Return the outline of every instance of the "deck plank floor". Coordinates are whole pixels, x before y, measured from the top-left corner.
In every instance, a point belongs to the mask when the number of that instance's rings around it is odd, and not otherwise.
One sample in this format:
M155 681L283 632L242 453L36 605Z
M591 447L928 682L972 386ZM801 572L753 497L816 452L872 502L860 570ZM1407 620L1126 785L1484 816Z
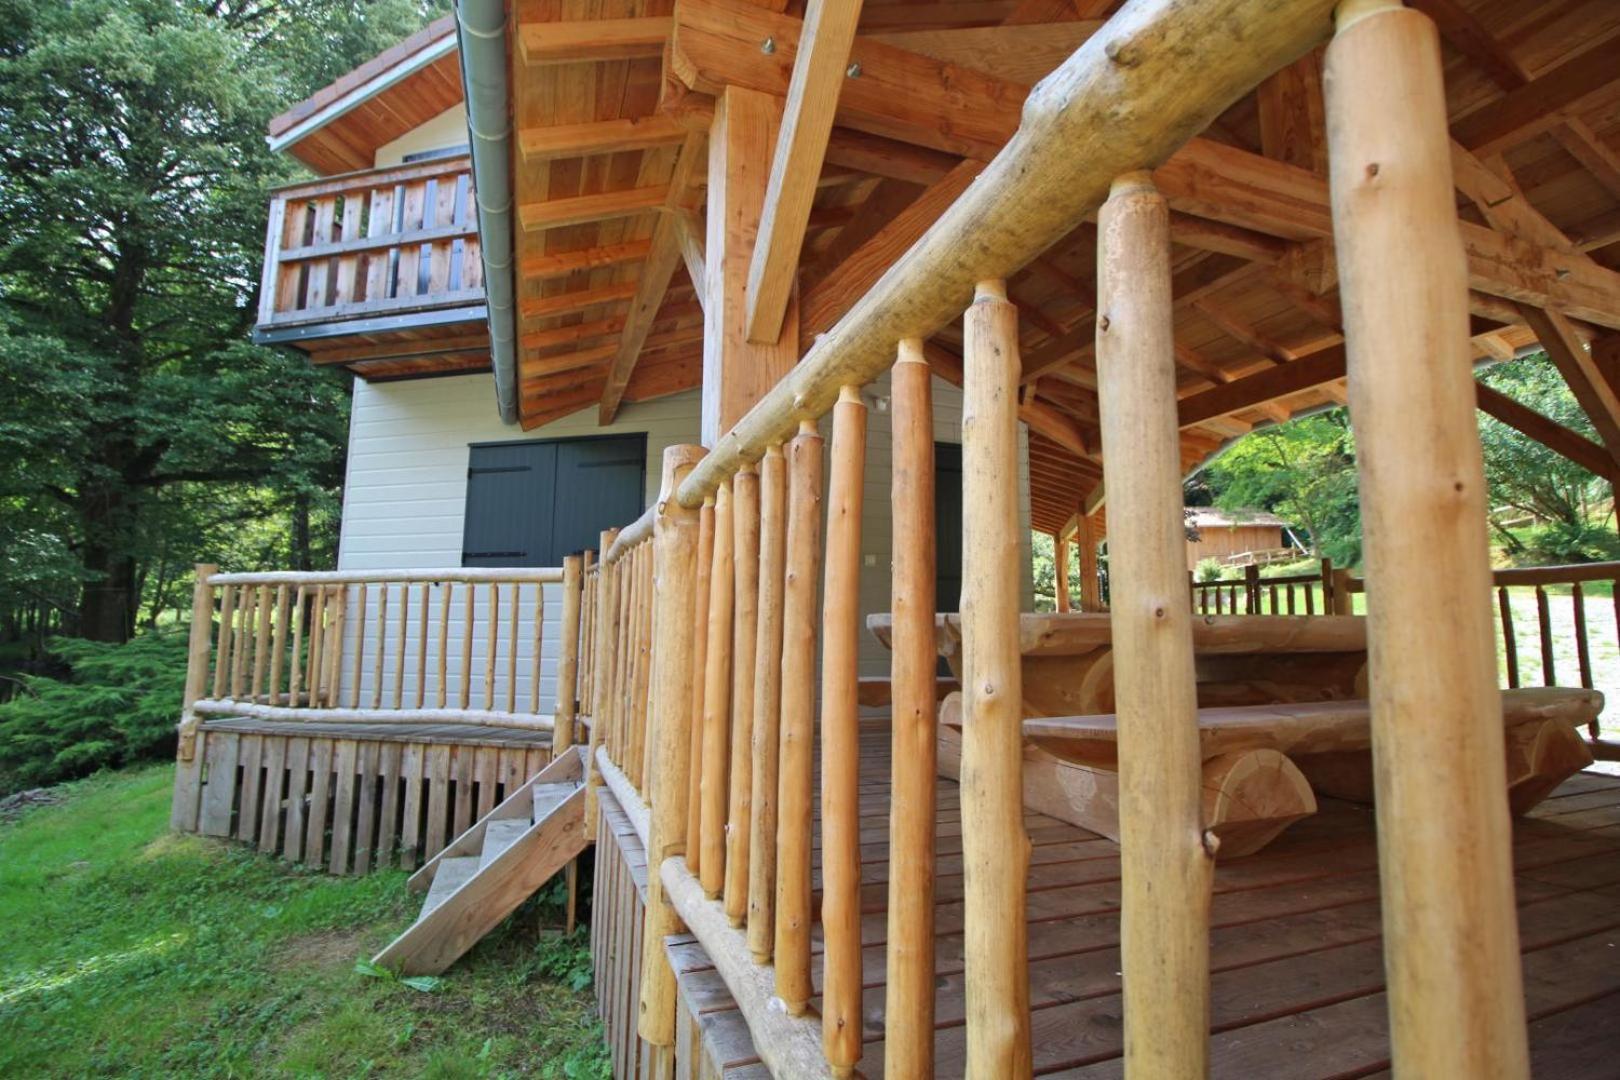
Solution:
M1370 808L1324 799L1320 810L1256 856L1219 864L1213 905L1211 1070L1214 1077L1354 1077L1384 1074L1389 1064L1379 912L1376 840ZM1620 777L1586 772L1572 779L1515 827L1514 849L1527 1001L1536 1077L1615 1077L1620 1033ZM1025 822L1032 844L1028 907L1033 1044L1037 1075L1096 1078L1123 1076L1118 934L1119 864L1117 844L1080 829L1031 812ZM865 1050L859 1071L866 1077L882 1076L885 965L889 734L885 717L870 712L863 721L861 807ZM961 1076L965 1052L961 832L957 784L941 778L938 790L936 1062L939 1077ZM754 1076L756 1061L746 1040L731 1039L723 1064L727 1076ZM726 994L705 993L706 1024L734 1028L741 1019ZM704 965L688 963L688 979L703 975Z

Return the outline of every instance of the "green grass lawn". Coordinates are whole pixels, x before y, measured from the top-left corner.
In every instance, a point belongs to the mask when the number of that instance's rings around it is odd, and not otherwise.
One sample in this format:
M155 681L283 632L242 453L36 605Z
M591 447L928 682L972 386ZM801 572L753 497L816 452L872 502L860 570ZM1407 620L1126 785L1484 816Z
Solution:
M606 1077L609 1068L589 989L589 954L583 930L570 940L539 930L540 921L556 926L555 896L534 899L451 970L432 993L356 973L355 966L412 921L421 899L406 892L404 872L386 871L355 879L337 879L254 854L243 845L167 833L172 766L111 773L58 789L63 802L33 809L0 828L0 1077L60 1076L473 1077Z

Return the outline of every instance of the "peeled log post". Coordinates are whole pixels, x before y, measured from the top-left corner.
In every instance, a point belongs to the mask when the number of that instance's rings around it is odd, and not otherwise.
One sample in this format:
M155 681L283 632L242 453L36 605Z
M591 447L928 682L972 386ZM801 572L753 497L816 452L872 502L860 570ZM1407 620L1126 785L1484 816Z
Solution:
M933 1076L934 1012L934 887L937 730L935 672L935 479L930 371L919 339L902 340L891 380L893 431L892 509L894 550L891 597L893 611L892 710L892 779L884 1074L896 1077Z
M1341 4L1336 35L1326 54L1326 92L1332 205L1362 499L1374 766L1393 1065L1397 1075L1523 1077L1529 1072L1511 853L1503 732L1491 614L1486 499L1470 362L1467 272L1458 232L1438 35L1429 17L1387 1Z
M756 963L768 963L772 953L776 855L778 764L781 695L784 573L786 529L786 464L780 445L769 448L760 466L760 512L758 618L755 659L752 766L752 810L749 855L747 935L750 951Z
M688 808L686 859L691 874L697 876L701 869L701 789L707 645L707 629L714 541L714 499L705 499L700 512L700 520L692 630L694 641L693 666L693 694L690 714L691 736L689 745Z
M597 822L598 802L597 790L602 784L602 778L596 767L597 749L605 743L607 715L610 708L611 654L613 643L613 614L616 602L614 593L615 565L604 562L598 565L595 637L593 649L596 672L593 689L589 752L586 756L587 790L586 826L594 831ZM609 529L599 533L599 551L607 552L616 537L618 529Z
M653 539L655 593L653 634L657 643L653 656L648 739L652 745L652 773L646 782L650 814L647 857L649 874L642 943L639 1035L648 1042L661 1047L673 1046L676 1009L676 981L663 947L664 938L680 930L680 921L667 896L658 869L666 859L683 853L688 795L685 773L690 732L686 714L692 699L694 637L687 622L694 603L699 524L698 512L681 507L672 496L679 482L702 457L702 446L679 445L666 448Z
M733 479L734 585L729 793L726 837L725 910L732 927L741 927L747 914L751 831L753 768L753 730L755 659L757 645L760 529L758 473L751 468L740 471Z
M553 757L574 744L574 726L577 713L577 687L580 651L582 594L582 558L578 555L569 555L564 560L563 600L561 616L561 648L558 665L556 703L554 714ZM515 658L517 645L515 632L510 647ZM513 612L517 611L517 587L514 587ZM537 658L540 636L536 633L536 654Z
M1079 515L1075 544L1079 551L1080 593L1079 610L1083 612L1100 612L1106 610L1101 599L1098 547L1095 525L1090 517L1083 513Z
M1198 1077L1207 1073L1208 1003L1208 924L1214 862L1202 839L1202 795L1191 619L1186 593L1179 438L1177 429L1168 205L1145 172L1119 177L1099 216L1097 362L1111 548L1113 666L1118 734L1122 894L1121 917L1126 1068L1143 1076Z
M963 715L960 786L963 839L967 1047L967 1075L1024 1078L1031 1074L1025 885L1031 847L1022 821L1022 696L1019 645L1019 576L1017 415L1020 362L1017 343L1017 313L1000 281L982 281L964 317L963 466L963 588L961 600Z
M701 792L701 884L711 900L719 896L725 881L725 824L727 808L727 727L730 715L731 622L734 584L732 557L734 539L731 504L731 485L723 484L716 496L714 551L711 570L705 673Z
M850 1072L860 1057L862 981L860 919L858 647L860 554L865 452L866 407L855 387L845 386L834 408L827 518L823 623L821 756L822 920L824 940L823 1041L828 1062L839 1075Z
M1070 601L1068 577L1068 568L1069 558L1067 541L1060 535L1054 538L1054 602L1056 611L1061 613L1070 611Z
M805 421L788 448L789 493L784 592L781 709L778 796L776 916L773 947L777 992L790 1015L804 1013L812 994L810 966L810 932L812 920L811 846L817 631L817 596L822 508L822 441L813 422Z

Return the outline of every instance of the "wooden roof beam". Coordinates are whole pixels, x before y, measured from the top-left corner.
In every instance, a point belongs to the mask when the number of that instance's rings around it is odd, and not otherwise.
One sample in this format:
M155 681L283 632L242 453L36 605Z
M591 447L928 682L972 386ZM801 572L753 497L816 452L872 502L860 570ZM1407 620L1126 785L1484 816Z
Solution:
M1565 427L1485 384L1476 384L1477 405L1480 410L1600 477L1613 481L1617 472L1615 462L1604 447Z
M646 258L651 248L651 240L636 240L568 252L525 256L520 263L520 273L524 278L539 279L565 276L580 271L597 269L629 262L640 262Z
M650 186L547 200L524 204L519 207L519 222L526 233L626 217L663 208L669 193L668 185Z
M843 83L861 73L847 62L862 8L861 0L810 0L797 44L787 96L770 169L764 205L747 275L745 328L748 340L757 344L775 344L781 335L783 319L796 282L799 258Z
M1620 77L1620 67L1615 64L1613 52L1602 41L1555 68L1507 93L1502 98L1471 113L1452 126L1453 133L1460 143L1474 153L1487 156L1504 151L1577 115L1586 103Z
M697 172L697 161L704 153L708 139L701 132L685 132L670 182L665 188L661 208L665 210L656 225L647 262L643 264L618 347L609 368L597 418L602 426L611 423L616 415L624 391L651 326L667 294L671 277L681 261L681 221L678 213Z
M1522 316L1564 378L1581 407L1587 414L1611 458L1620 464L1620 396L1567 318L1555 309L1541 309L1521 304Z
M570 22L524 22L518 27L519 47L522 62L531 68L554 64L656 58L661 56L672 27L672 18L664 17L583 20Z
M637 287L635 282L622 282L599 287L568 291L545 297L522 299L519 303L520 317L524 319L538 319L574 313L598 306L620 304L633 298Z
M653 115L648 117L614 119L584 123L521 128L518 133L518 146L525 165L530 166L556 159L648 149L680 143L687 132L674 118L664 115Z

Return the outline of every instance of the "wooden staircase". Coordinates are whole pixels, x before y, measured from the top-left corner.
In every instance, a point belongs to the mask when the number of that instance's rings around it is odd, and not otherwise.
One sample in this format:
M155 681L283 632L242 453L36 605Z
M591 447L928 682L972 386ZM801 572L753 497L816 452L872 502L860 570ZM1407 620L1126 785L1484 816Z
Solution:
M406 975L435 974L444 971L520 904L582 852L587 844L584 826L585 789L582 751L565 752L461 835L411 877L408 888L428 893L418 920L373 959L375 963Z

